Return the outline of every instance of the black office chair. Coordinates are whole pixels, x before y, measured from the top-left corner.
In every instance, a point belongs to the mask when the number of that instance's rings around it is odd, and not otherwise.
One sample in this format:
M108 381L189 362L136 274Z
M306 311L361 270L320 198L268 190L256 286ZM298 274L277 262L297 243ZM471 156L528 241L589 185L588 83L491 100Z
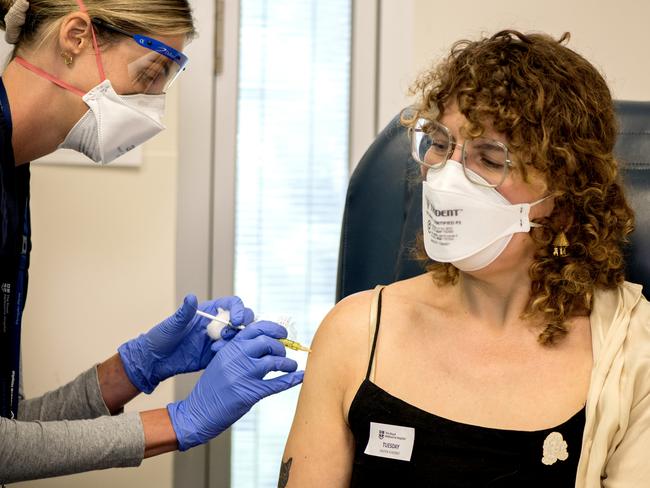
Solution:
M382 284L387 284L423 273L421 265L411 257L415 237L421 229L421 184L418 178L419 166L411 157L407 130L401 125L397 115L370 146L352 175L347 194L340 245L336 295L337 301L350 294ZM622 165L622 171L629 201L636 213L636 227L626 258L628 272L627 279L643 285L645 290L650 288L650 102L617 101L616 106L620 123L616 153Z

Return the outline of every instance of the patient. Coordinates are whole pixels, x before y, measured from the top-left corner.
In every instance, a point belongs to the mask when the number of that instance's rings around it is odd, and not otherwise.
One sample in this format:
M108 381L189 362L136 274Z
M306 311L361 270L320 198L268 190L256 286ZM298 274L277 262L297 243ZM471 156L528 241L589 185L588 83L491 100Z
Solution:
M638 286L624 281L623 247L633 228L633 214L624 197L613 152L616 135L616 120L610 92L601 75L588 61L565 46L568 34L557 41L545 35L505 31L474 42L458 41L442 64L422 75L413 87L420 101L401 118L409 128L414 158L423 167L423 230L420 253L427 261L427 274L345 298L328 314L317 333L281 469L280 487L482 487L486 486L609 487L648 487L650 470L650 309Z

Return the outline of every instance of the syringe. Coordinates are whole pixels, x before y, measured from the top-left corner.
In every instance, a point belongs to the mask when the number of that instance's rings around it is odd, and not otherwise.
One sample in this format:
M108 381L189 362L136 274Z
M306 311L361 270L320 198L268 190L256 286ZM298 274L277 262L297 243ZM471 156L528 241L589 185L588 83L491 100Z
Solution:
M299 342L288 339L276 339L286 347L293 350L306 352L310 354L311 349L307 347L300 344ZM215 322L238 329L243 329L244 325L236 326L233 325L228 321L197 309L196 313L197 315L210 319ZM220 337L220 332L223 327L216 331L208 331L210 336L217 341Z
M307 347L300 344L299 342L288 339L276 339L288 348L293 350L306 352L309 353L311 352L311 349Z

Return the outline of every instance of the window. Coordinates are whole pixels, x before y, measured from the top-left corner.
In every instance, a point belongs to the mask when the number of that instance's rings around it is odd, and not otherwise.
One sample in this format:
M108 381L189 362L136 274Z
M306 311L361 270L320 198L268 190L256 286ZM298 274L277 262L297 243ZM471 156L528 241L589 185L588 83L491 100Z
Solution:
M241 0L240 23L240 51L237 149L235 291L257 312L264 314L289 314L294 318L298 341L309 344L319 323L334 303L336 271L341 219L348 178L351 0ZM283 449L295 410L298 388L262 401L234 427L232 453L232 486L236 488L275 487ZM304 367L305 353L289 353Z

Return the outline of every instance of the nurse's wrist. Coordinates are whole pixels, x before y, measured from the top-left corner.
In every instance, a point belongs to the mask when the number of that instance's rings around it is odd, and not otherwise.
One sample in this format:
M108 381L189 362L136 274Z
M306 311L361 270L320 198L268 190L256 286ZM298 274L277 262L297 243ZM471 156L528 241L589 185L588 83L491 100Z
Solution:
M154 362L148 349L145 344L144 333L139 336L123 344L118 348L118 352L123 368L126 377L133 386L143 393L148 394L152 393L157 386L160 380L154 374Z
M140 414L143 426L145 441L145 450L144 457L146 458L173 451L178 450L178 441L167 409L163 408L154 410L141 412Z
M123 364L119 354L115 354L99 365L97 369L100 389L103 399L111 415L120 413L124 405L140 393L138 389L131 381L127 375Z

